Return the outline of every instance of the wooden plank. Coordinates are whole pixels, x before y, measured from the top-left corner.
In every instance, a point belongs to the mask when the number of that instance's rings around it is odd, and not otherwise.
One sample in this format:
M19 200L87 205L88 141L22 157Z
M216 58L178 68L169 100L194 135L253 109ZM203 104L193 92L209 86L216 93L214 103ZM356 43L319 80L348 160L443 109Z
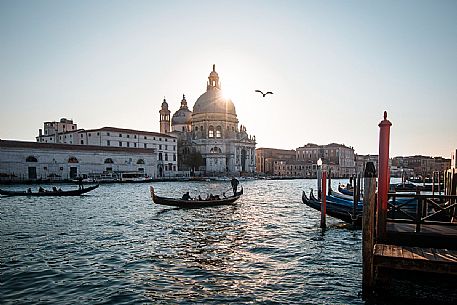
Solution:
M403 248L402 252L404 260L405 259L410 260L414 259L413 252L412 254L411 247L401 247Z

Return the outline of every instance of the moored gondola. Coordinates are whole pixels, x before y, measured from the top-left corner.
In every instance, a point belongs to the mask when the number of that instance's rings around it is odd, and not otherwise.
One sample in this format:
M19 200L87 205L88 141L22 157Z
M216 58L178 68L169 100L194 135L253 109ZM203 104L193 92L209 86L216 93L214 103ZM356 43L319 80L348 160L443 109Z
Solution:
M326 214L335 218L342 220L346 222L355 224L357 226L361 226L362 216L362 206L359 204L356 210L356 214L353 216L353 208L349 201L345 202L342 200L337 200L334 198L326 198ZM303 203L312 208L320 211L321 207L321 201L316 198L311 190L309 199L303 190L302 199Z
M45 191L40 192L18 191L9 191L0 189L0 195L9 196L27 196L38 197L61 196L78 196L89 192L99 187L99 184L88 187L75 190L61 191L63 190Z
M216 206L223 205L229 205L234 204L235 201L238 200L243 193L243 188L233 196L216 199L200 200L187 200L175 198L170 198L158 196L156 194L153 187L151 185L150 189L151 197L154 203L162 205L172 206L184 208L196 208Z

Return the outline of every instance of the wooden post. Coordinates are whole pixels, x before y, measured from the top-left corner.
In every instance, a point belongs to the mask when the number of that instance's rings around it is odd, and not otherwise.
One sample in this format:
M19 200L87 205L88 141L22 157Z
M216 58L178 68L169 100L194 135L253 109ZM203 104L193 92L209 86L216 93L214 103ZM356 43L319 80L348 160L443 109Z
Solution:
M329 168L328 175L328 195L331 195L332 190L331 183L331 168Z
M353 196L353 207L352 216L353 224L355 224L357 211L358 204L357 191L356 191L358 186L358 182L356 178L354 178Z
M363 273L362 292L364 299L372 292L374 280L373 267L373 251L375 240L375 221L376 199L376 173L374 165L372 162L367 162L364 174L363 217L362 222L362 228L363 242L362 246L363 266Z
M322 191L321 210L321 220L320 227L324 229L326 228L326 173L324 170L322 173Z
M390 181L389 164L389 150L390 132L390 128L392 124L387 118L387 113L388 112L384 111L384 118L378 126L380 127L379 144L378 171L378 179L377 212L377 237L381 240L385 239L386 233L386 220L387 216L388 194Z
M319 201L321 199L322 189L322 166L317 165L317 193Z

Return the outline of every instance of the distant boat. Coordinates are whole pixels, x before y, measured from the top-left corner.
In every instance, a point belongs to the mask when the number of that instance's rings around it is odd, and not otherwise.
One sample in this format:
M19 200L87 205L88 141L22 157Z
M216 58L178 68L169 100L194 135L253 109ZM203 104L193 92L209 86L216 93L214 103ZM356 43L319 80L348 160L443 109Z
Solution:
M78 196L89 192L99 187L99 185L98 184L93 186L81 189L76 190L62 191L48 191L38 192L16 191L8 191L0 189L0 195L9 196L31 196L35 197L54 196Z
M153 187L151 185L150 189L151 197L154 203L158 204L178 207L185 208L198 208L234 204L235 201L238 200L243 193L243 188L233 196L223 198L204 200L187 200L174 198L170 198L158 196L156 194Z

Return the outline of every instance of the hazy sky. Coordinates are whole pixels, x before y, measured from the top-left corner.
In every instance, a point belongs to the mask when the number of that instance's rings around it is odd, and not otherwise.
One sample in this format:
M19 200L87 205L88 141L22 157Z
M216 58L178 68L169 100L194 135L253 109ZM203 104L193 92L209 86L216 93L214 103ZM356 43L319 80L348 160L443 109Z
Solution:
M379 123L385 109L391 122L391 156L419 154L448 157L457 146L457 1L151 1L0 1L0 139L34 140L44 122L70 117L83 129L107 126L153 131L159 131L159 108L165 95L172 113L178 110L183 92L191 109L198 97L206 91L206 79L215 63L225 93L232 98L241 124L245 125L249 134L257 136L257 147L293 149L308 143L325 144L335 142L354 147L358 154L378 154ZM255 89L272 90L274 94L262 99Z

